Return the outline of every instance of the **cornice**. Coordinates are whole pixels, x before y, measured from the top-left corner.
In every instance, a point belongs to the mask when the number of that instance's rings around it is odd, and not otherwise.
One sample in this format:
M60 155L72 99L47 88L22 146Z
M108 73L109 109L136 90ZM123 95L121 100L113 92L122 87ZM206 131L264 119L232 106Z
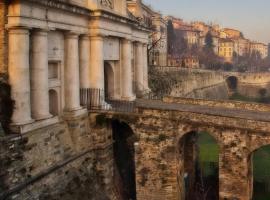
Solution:
M35 3L46 7L58 9L70 12L77 14L89 16L91 15L91 10L86 8L82 7L66 2L66 0L21 0L25 2Z
M106 10L100 9L99 9L91 12L91 16L94 18L101 18L108 19L122 23L126 23L130 25L135 28L148 32L151 32L151 29L145 26L144 26L138 21L134 19L128 17L122 16Z

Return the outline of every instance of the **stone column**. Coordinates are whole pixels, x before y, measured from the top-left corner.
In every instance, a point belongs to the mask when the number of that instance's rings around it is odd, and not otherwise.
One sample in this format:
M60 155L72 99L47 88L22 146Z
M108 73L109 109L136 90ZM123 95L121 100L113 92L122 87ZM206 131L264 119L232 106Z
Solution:
M79 89L80 85L79 74L79 57L78 38L78 34L69 32L70 33L66 33L65 38L65 73L64 71L65 77L65 111L69 112L72 111L80 110L81 109L80 104L80 100Z
M90 84L91 88L104 90L104 62L103 53L104 55L103 48L103 40L102 36L93 36L95 37L91 37L90 46L90 53L91 51L90 58L90 71L89 69L90 77Z
M144 69L143 72L144 86L144 90L147 92L149 91L148 80L148 57L147 44L143 44L143 63L144 61L143 68Z
M30 97L30 89L29 66L29 30L25 28L13 28L9 30L9 59L8 64L9 82L12 88L12 97L15 101L15 109L13 114L12 119L14 125L21 125L33 122L31 118Z
M231 132L229 139L223 139L224 142L223 147L220 152L221 152L219 160L219 187L220 199L223 200L228 199L249 200L253 197L249 196L252 194L252 188L250 188L250 176L253 176L250 173L250 162L244 144L240 142L236 146L234 145L237 137ZM239 141L245 141L244 137L240 137Z
M97 107L105 105L104 81L104 61L103 42L103 37L101 36L94 36L90 38L90 68L89 72L90 76L90 89L91 87L90 94L87 96L90 96L91 100L91 105L95 107Z
M89 37L88 35L84 35L80 37L79 44L79 54L80 72L80 88L86 89L84 88L90 88L90 75L89 71L90 71L89 67L90 57L90 42Z
M135 73L136 83L135 81L136 86L136 90L137 94L141 94L143 92L144 86L144 68L143 51L143 45L140 43L136 43L135 46Z
M47 37L48 35L47 31L37 30L32 33L32 37L31 44L32 42L31 61L31 79L30 77L31 83L31 105L32 117L37 120L45 119L51 117L49 112L48 77L48 41Z
M121 54L122 59L121 72L122 72L121 76L122 82L121 80L122 86L122 99L124 100L128 100L128 101L136 99L133 93L133 89L132 85L133 83L132 68L131 41L127 40L128 39L123 39L121 44L122 46L122 51L121 49L122 56Z

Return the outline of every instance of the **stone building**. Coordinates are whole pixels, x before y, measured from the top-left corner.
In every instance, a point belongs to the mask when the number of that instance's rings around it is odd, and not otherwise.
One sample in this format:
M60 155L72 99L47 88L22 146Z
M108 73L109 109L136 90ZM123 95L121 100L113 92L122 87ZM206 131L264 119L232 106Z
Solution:
M149 30L149 24L142 23L131 17L127 9L127 4L125 0L113 1L109 0L105 1L91 0L62 1L34 0L23 0L21 1L11 1L7 3L1 3L1 44L6 44L0 50L2 60L0 70L4 73L8 70L9 82L12 88L12 96L16 103L16 107L13 117L13 122L22 132L58 121L58 116L76 116L85 112L80 103L80 88L83 94L90 89L101 90L101 96L113 99L133 101L138 93L142 93L148 89L147 72L147 49ZM9 62L5 65L7 58Z
M149 64L157 66L167 66L167 22L165 21L160 13L154 13L153 20L153 29L154 29L152 34L150 48L151 48L149 54Z
M229 39L220 39L219 42L219 56L220 56L225 59L226 62L232 62L234 50L234 44L233 40Z
M258 42L251 42L250 45L250 53L256 52L260 53L262 59L263 57L263 59L266 58L268 55L268 46L265 44Z
M226 34L227 38L233 39L234 38L238 38L242 37L242 33L238 30L233 29L229 28L224 28L222 31Z
M127 0L128 9L136 18L147 24L151 27L151 32L149 36L148 55L148 61L150 65L161 66L167 66L167 23L165 19L164 20L162 14L155 11L149 6L146 5L141 2L141 0L129 0L128 2Z

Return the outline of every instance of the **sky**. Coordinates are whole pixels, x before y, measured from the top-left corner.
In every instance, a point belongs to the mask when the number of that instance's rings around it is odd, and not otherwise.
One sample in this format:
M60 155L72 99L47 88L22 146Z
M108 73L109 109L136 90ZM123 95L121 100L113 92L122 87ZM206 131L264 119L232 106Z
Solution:
M257 41L266 43L270 43L270 0L142 0L145 4L149 5L156 10L161 12L164 15L172 15L184 19L184 21L194 21L198 20L203 21L209 23L211 22L219 24L223 27L234 28L239 30L243 32L246 38Z

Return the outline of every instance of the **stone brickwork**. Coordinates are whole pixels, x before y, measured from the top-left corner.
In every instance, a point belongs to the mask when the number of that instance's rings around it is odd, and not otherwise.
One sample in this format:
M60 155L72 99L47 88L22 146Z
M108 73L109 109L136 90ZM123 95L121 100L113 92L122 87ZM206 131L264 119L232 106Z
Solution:
M252 198L253 183L252 160L251 158L254 151L262 146L270 144L270 126L267 112L256 112L265 118L258 119L255 111L248 111L254 115L239 117L232 113L228 114L229 108L222 111L219 115L211 114L210 110L221 109L214 106L202 106L196 107L192 110L186 110L187 104L181 108L174 104L172 104L180 99L172 99L170 103L161 103L155 100L144 105L141 103L137 104L139 114L130 115L129 117L116 115L116 117L124 121L130 125L138 138L138 142L135 144L136 148L135 154L136 162L137 200L159 200L163 199L170 200L183 200L185 195L184 182L184 174L185 170L192 172L192 168L194 155L194 149L191 142L185 142L189 150L184 150L183 138L194 132L208 132L216 141L219 147L219 192L220 200L247 200ZM204 108L205 112L201 112L200 107Z
M7 21L7 7L5 3L4 2L6 1L1 1L0 4L0 77L1 79L1 74L6 74L7 72L7 51L8 47L7 36L7 32L5 28L5 25Z
M75 119L69 119L65 121L21 135L14 135L0 138L0 199L16 199L20 200L29 199L44 199L59 200L63 199L67 200L78 199L84 200L89 199L98 200L109 199L113 194L113 158L111 145L112 141L110 128L107 124L106 120L96 120L95 116L89 117L86 115Z

